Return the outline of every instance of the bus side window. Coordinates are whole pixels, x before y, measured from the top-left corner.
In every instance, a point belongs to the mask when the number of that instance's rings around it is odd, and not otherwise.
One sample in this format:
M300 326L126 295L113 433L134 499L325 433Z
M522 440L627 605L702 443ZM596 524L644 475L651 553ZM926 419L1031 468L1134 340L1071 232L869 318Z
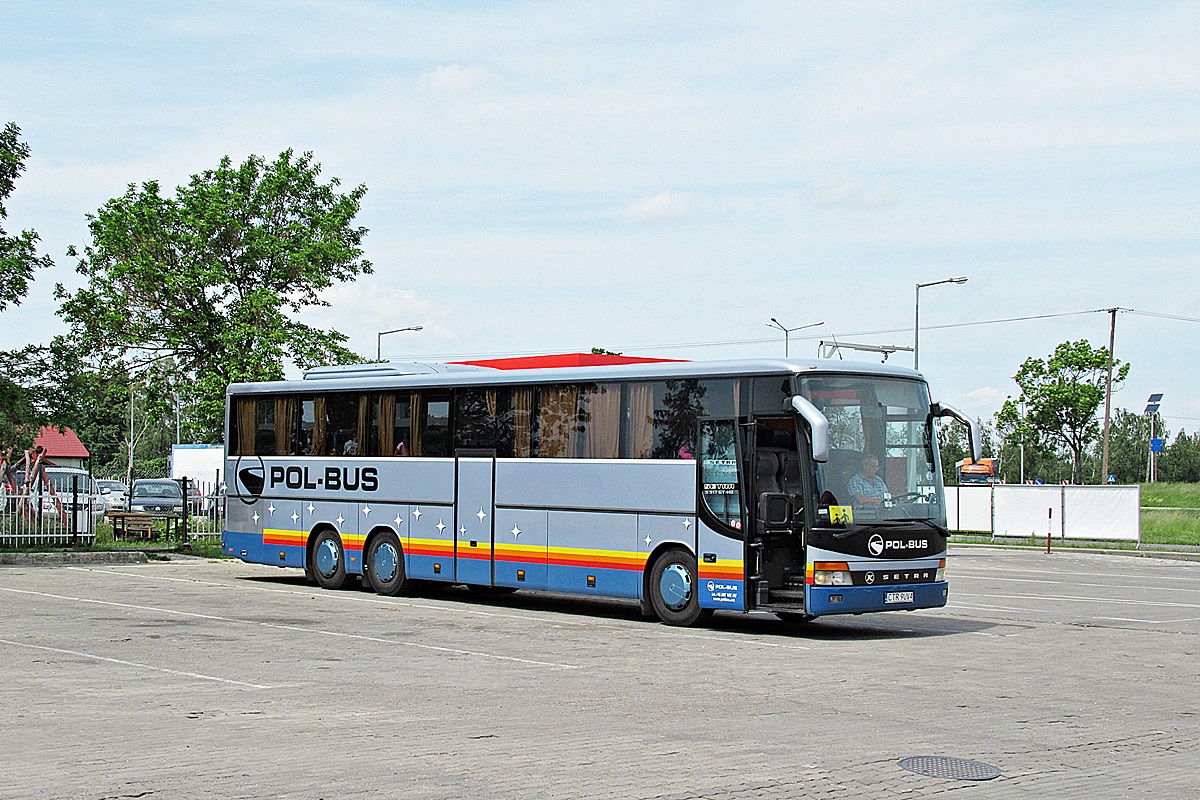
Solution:
M429 392L421 394L422 414L420 420L419 443L421 456L443 457L451 455L450 440L450 396L448 392Z
M737 430L733 420L707 420L700 423L699 459L701 494L705 508L722 524L735 530L741 530L741 498L736 445Z

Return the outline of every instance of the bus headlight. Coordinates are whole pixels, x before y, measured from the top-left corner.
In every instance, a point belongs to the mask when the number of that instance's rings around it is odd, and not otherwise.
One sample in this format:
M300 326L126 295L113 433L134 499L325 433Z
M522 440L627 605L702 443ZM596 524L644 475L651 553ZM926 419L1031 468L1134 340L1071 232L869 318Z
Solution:
M813 570L813 585L820 586L847 586L853 583L848 564L844 562L815 562Z
M944 559L939 560L938 568L935 575L935 582L941 582L945 581L945 570L946 560Z

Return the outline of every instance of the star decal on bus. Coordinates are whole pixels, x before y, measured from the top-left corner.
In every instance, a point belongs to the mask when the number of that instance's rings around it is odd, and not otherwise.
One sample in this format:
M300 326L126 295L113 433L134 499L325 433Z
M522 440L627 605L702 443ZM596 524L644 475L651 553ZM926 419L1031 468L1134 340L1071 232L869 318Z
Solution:
M648 534L644 541L648 548L652 541L652 540L650 536Z
M297 512L293 511L293 515L292 513L291 518L295 523L299 518L299 516Z
M511 532L514 536L514 539L517 539L522 532L521 532L517 526L514 526L514 527Z
M252 518L256 524L259 521L260 517L257 513L257 511L255 511Z
M690 518L685 518L682 523L685 528L690 530L691 522Z
M420 507L416 507L414 511L412 513L415 519L419 520L419 519L422 514L422 513L419 508Z
M479 519L482 524L484 519L487 515L484 511L482 506L479 511L476 515Z
M342 525L345 521L343 517L339 514L337 521L339 525Z
M403 520L400 514L398 513L394 521L398 527L399 526L403 523Z
M363 507L363 511L364 515L368 516L372 512L368 504Z
M269 505L267 511L268 509L269 513L273 515L275 508L273 504L273 503Z
M311 515L314 511L314 507L311 501L307 508L308 511Z
M461 536L465 536L467 532L467 529L464 526L460 527L459 532Z
M444 525L443 521L439 520L439 522L437 526L436 527L440 534L442 532L448 527Z

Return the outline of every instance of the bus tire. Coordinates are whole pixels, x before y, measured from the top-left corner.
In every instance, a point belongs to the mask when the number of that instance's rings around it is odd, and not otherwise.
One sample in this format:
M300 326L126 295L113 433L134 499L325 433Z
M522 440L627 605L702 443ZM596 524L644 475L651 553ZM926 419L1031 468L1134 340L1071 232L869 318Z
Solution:
M365 555L364 568L370 588L378 594L386 596L397 596L405 590L407 583L404 566L404 557L402 547L396 534L390 531L385 531L372 539Z
M695 557L689 552L681 548L673 548L664 552L654 563L649 576L649 594L654 612L663 623L676 626L689 626L704 618L711 616L711 609L701 609L698 604L697 563Z
M341 589L347 582L347 575L345 567L345 553L339 536L336 531L327 528L320 531L313 540L313 545L310 551L310 568L314 579L321 588L334 590Z

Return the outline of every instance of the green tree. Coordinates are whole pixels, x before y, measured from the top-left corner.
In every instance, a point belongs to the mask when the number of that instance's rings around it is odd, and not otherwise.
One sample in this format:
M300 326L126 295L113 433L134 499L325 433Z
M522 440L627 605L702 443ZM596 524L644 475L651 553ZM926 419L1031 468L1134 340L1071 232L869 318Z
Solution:
M0 132L0 311L19 304L26 295L35 270L52 266L49 256L37 256L38 234L32 230L24 230L13 236L4 231L3 222L7 217L6 204L30 154L29 146L20 140L20 128L10 121ZM26 372L28 351L0 352L0 460L8 459L12 450L29 446L41 425L46 424L49 420L36 396L19 378Z
M1107 348L1094 348L1085 340L1061 343L1047 359L1027 358L1013 378L1022 391L1018 400L1008 399L997 416L998 426L1010 435L1048 447L1060 447L1071 456L1073 483L1082 483L1084 456L1089 446L1101 434L1096 412L1104 401L1108 379L1107 374L1109 354ZM1113 390L1126 379L1130 365L1117 360L1114 364Z
M1200 432L1189 435L1182 430L1161 456L1157 468L1161 479L1168 482L1184 482L1193 483L1200 482Z
M356 362L361 359L344 347L345 335L304 325L295 316L305 308L324 305L320 291L373 270L360 248L367 229L353 225L366 189L363 185L341 194L338 179L319 182L320 167L309 152L297 157L288 149L271 163L255 155L236 167L227 156L166 197L155 180L129 188L88 217L90 237L76 270L87 279L85 287L70 295L60 284L56 291L75 340L97 359L110 364L122 359L148 389L150 401L165 409L177 400L188 412L193 440L219 442L223 426L225 389L230 382L280 379L287 360L302 368L320 364Z
M9 121L0 132L0 277L0 312L10 305L18 305L27 293L35 269L51 267L53 262L48 256L37 257L38 234L32 230L24 230L15 235L8 235L1 224L7 217L6 202L14 189L17 179L25 169L25 162L31 154L28 145L20 140L20 127Z
M969 457L970 453L967 427L957 420L949 420L939 419L937 423L937 437L944 482L948 485L958 484L957 463ZM995 444L996 437L994 431L981 419L977 419L982 437L981 445L983 457L993 457L997 455Z
M1123 484L1139 483L1146 480L1151 421L1151 417L1123 409L1117 409L1110 422L1110 445L1109 472L1116 476L1116 482ZM1157 415L1154 424L1156 433L1165 429L1161 416Z

